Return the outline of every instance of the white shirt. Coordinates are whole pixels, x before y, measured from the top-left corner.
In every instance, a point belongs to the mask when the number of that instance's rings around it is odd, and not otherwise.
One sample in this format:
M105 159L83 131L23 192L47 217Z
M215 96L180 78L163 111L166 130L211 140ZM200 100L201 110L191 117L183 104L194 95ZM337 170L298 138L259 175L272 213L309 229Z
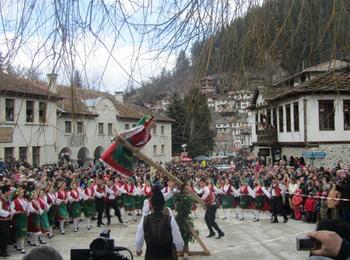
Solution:
M106 193L105 192L101 193L97 191L98 186L95 186L94 189L95 192L94 193L97 198L101 198L105 197Z
M173 244L175 245L177 251L182 251L184 246L184 242L182 238L181 234L179 230L179 227L174 217L173 216L169 216L171 217L171 231L173 240ZM137 251L141 251L143 246L144 240L144 232L143 227L144 217L142 217L140 222L138 225L136 233L136 240L135 244L136 248Z
M294 194L299 187L299 184L298 183L292 184L294 183L289 183L288 188L289 193L290 193Z
M6 218L10 216L11 215L11 211L8 211L2 209L2 203L0 200L0 217ZM11 206L11 210L12 210L12 204Z
M109 188L106 184L105 189L105 190L108 194L108 199L110 200L114 200L116 197L114 190L111 188Z

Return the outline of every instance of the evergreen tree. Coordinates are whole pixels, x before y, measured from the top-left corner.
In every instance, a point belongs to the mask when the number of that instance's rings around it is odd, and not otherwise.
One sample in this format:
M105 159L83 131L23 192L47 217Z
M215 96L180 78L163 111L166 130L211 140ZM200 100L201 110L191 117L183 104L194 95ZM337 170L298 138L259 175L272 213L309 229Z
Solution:
M211 127L211 114L209 109L207 105L206 97L200 93L199 88L192 88L184 100L185 105L186 109L186 129L188 132L189 138L188 136L187 145L189 154L194 157L203 154L207 154L213 150L214 142L214 133Z
M190 67L190 63L189 59L186 54L184 50L181 50L177 58L175 68L174 75L179 76L184 73L188 71Z
M167 111L167 115L173 119L174 119L174 121L172 125L172 149L173 153L181 153L182 149L181 145L186 143L188 138L187 135L188 134L185 126L186 124L186 117L184 103L180 96L176 93L172 95L172 98L170 104Z

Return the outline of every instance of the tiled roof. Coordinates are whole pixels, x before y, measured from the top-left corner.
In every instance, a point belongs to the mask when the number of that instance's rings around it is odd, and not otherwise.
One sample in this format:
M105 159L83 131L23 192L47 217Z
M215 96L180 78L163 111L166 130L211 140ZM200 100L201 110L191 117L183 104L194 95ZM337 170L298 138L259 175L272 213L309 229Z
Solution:
M300 85L291 87L275 87L267 88L261 93L266 101L272 101L292 96L307 94L332 93L350 93L350 66L344 68L331 71L323 74L317 78L309 81L307 81Z
M65 99L59 103L60 108L67 112L71 113L73 112L72 105L73 103L74 112L87 115L94 115L89 109L87 105L91 103L90 101L97 98L106 97L110 99L116 107L117 113L117 117L122 120L126 120L129 119L133 120L137 120L141 118L146 114L153 114L152 111L146 109L136 105L123 103L116 100L114 96L107 92L103 92L84 88L74 88L73 91L70 87L62 86L58 86L58 93ZM165 114L156 112L155 116L157 121L173 122L173 119L169 118ZM75 102L72 102L72 95L74 96L73 101Z
M49 91L48 92L47 83L40 81L29 80L16 77L0 71L0 91L1 95L6 95L22 97L29 97L45 99L59 99L59 96Z

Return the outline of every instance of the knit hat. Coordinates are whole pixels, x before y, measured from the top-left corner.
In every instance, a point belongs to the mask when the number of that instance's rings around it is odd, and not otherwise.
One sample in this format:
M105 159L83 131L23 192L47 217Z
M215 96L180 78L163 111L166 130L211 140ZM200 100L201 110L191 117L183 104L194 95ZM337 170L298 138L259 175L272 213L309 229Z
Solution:
M164 197L161 191L159 186L157 185L156 185L152 187L152 192L153 194L151 200L152 206L155 212L159 212L164 208L165 202Z

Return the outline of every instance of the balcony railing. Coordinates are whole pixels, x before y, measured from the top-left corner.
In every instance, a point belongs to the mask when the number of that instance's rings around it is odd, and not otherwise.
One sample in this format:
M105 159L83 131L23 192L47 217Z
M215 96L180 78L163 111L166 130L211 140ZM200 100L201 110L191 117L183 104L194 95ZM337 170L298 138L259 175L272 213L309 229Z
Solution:
M258 128L257 133L257 142L261 145L268 145L275 144L278 142L277 133L277 128L270 127L268 128Z

